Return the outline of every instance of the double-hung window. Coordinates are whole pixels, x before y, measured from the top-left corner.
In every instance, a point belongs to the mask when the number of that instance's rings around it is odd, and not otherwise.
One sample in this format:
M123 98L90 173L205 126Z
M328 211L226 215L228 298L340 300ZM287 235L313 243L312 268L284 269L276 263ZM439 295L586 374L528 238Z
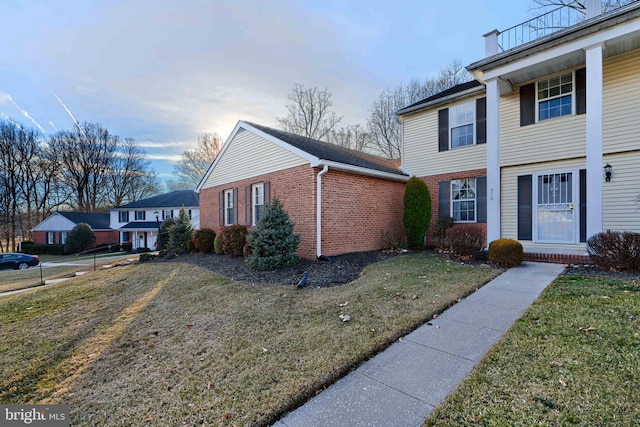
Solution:
M120 223L124 223L129 221L129 212L127 211L120 211L119 214L119 221Z
M163 210L163 220L166 219L175 217L173 215L173 210Z
M224 190L224 211L225 225L234 225L234 203L233 190Z
M145 211L135 211L135 217L136 221L144 221L145 219Z
M467 179L451 180L451 215L455 221L462 222L476 222L476 178L465 178Z
M546 79L537 82L537 106L538 120L540 121L565 115L571 115L573 111L573 71Z
M65 244L68 236L68 232L64 231L60 233L60 242L61 244Z
M264 209L264 183L254 184L252 187L252 197L253 213L252 224L255 225L258 223L262 216Z
M475 108L475 102L471 101L456 105L449 108L450 142L450 148L455 148L474 144L474 130Z
M47 232L47 244L54 244L55 242L55 232Z

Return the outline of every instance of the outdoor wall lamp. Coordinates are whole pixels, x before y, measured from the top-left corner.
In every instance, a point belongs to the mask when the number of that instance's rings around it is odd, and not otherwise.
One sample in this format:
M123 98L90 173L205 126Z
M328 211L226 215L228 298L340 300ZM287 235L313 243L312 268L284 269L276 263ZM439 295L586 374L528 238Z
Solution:
M605 181L610 183L612 175L612 166L608 163L604 166L605 176Z

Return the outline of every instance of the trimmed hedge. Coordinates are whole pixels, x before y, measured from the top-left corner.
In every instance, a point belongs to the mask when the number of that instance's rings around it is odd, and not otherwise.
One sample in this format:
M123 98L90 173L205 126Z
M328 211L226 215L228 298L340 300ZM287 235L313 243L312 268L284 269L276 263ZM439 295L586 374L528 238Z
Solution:
M22 252L26 254L37 255L64 255L64 244L23 244L26 242L23 242L22 247Z
M493 241L489 244L488 261L503 267L514 267L522 263L523 259L523 248L521 243L516 240L510 239L502 238Z

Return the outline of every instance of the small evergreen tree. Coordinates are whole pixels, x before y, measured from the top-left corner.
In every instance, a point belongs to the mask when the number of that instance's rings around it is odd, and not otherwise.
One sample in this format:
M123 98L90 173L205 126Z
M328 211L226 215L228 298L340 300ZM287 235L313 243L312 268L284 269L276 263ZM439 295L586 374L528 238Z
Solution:
M95 244L96 238L95 233L89 225L85 223L79 223L69 232L64 248L64 252L68 254L80 252L91 248Z
M189 251L189 243L192 239L194 230L189 217L184 208L181 209L178 217L173 225L168 228L169 236L167 248L173 250L180 250Z
M161 223L160 227L161 241L159 241L156 249L160 250L164 249L168 247L169 237L169 229L176 223L176 219L172 218L167 218Z
M408 247L423 247L424 241L428 228L432 213L431 208L431 198L429 190L426 184L415 176L407 182L404 197L404 225L408 240Z
M256 270L272 270L284 268L292 265L297 262L299 258L296 252L300 242L300 236L293 233L294 226L279 199L274 198L271 205L267 208L255 229L251 231L248 240L252 250L248 260L249 265Z

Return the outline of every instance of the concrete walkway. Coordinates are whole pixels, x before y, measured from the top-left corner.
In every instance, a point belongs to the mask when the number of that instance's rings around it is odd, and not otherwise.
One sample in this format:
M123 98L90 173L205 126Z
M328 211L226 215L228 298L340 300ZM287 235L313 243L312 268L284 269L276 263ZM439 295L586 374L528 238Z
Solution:
M273 427L344 426L373 426L416 427L421 426L426 418L457 386L472 370L488 351L538 297L541 293L564 269L563 265L524 262L521 266L510 269L474 293L362 365L299 408L283 417Z

